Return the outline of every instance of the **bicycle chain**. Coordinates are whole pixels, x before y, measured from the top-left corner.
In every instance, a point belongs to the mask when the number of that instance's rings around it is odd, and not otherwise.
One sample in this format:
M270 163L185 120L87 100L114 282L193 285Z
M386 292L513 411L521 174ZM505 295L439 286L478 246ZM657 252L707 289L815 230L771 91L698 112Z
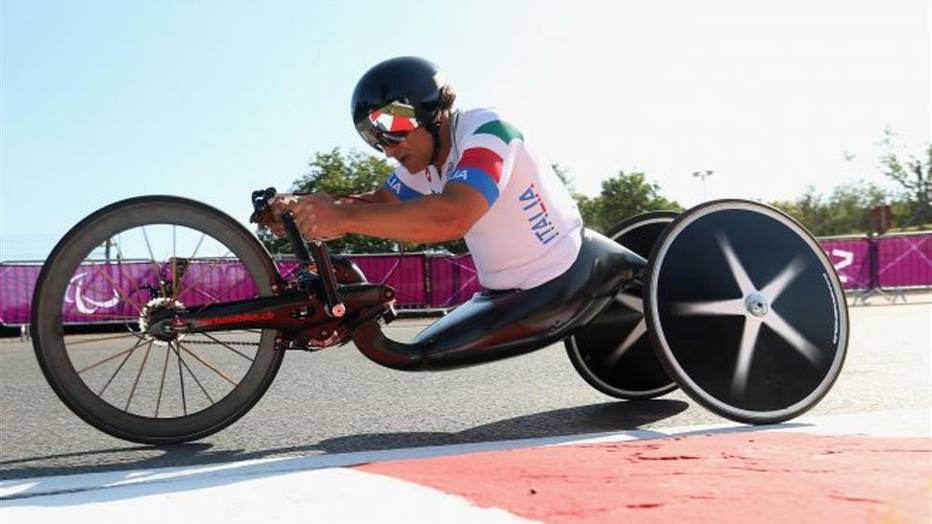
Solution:
M252 346L258 346L261 344L257 342L247 341L234 341L220 340L219 342L211 340L195 340L185 339L183 344L202 345L222 345L224 344L229 345Z

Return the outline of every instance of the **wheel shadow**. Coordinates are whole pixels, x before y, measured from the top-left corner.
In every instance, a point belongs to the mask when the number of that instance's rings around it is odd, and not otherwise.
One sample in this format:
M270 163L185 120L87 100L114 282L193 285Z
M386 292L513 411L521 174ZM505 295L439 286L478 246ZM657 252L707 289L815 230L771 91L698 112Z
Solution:
M314 448L329 453L341 453L366 450L373 451L413 447L479 443L491 441L562 437L594 433L630 430L675 416L688 408L688 403L676 400L649 400L641 401L611 402L557 410L536 414L517 417L475 427L459 432L408 432L368 434L337 437L320 441Z
M670 436L665 433L639 429L641 425L670 417L688 408L688 403L672 399L634 402L615 402L564 409L509 419L479 426L459 432L420 432L363 434L326 439L313 444L250 451L236 450L214 451L210 443L197 443L166 447L135 446L63 455L80 456L121 452L159 451L163 454L132 462L67 468L67 477L36 477L36 473L50 475L54 470L26 466L3 472L8 480L0 481L0 497L3 507L67 507L92 503L107 503L178 492L195 492L202 489L329 468L346 467L375 462L447 456L471 452L514 449L576 441L581 435L635 430L634 438L656 438ZM697 432L703 434L773 430L775 426L731 426ZM775 427L786 428L806 425L785 423ZM0 464L25 463L29 458ZM51 456L32 458L46 460ZM451 444L462 445L450 449Z
M630 430L674 416L689 407L683 400L661 400L609 402L556 410L517 417L478 426L458 432L408 432L360 434L330 438L312 444L255 450L233 449L215 449L211 443L198 442L169 446L125 446L89 451L46 455L0 461L0 480L5 485L10 481L55 475L69 475L155 468L198 466L293 455L353 453L460 444L473 444L493 441L567 437L583 434ZM91 465L42 466L35 463L60 461L75 458L85 458L99 462Z

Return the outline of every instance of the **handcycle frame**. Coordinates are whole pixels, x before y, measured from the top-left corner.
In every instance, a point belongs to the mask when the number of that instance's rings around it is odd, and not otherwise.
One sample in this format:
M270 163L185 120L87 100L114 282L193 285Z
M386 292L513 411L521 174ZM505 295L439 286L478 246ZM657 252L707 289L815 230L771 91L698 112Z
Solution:
M209 305L196 311L169 309L156 313L148 324L147 333L156 339L171 340L182 334L247 329L277 329L276 349L320 349L344 343L352 339L363 354L380 365L401 370L444 369L482 363L533 351L565 338L576 327L597 315L622 287L638 278L647 264L643 258L597 234L588 231L585 241L589 254L573 265L581 267L536 291L493 292L475 297L434 330L428 329L413 343L402 343L387 339L378 321L390 322L395 318L394 305L395 292L390 286L366 282L363 274L346 258L332 258L323 240L304 241L291 211L282 215L285 231L299 264L297 278L286 281L279 276L272 286L277 295ZM273 187L253 192L254 218L269 211L269 203L276 193ZM487 322L494 316L500 320L501 330L488 329ZM517 318L508 319L509 312Z

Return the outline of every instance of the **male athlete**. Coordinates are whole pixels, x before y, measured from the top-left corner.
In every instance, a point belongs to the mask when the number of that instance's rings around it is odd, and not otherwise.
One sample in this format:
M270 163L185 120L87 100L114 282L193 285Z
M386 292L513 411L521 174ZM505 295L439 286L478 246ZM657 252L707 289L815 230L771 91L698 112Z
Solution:
M366 196L367 204L344 204L325 194L278 199L272 206L276 217L290 208L305 238L328 238L352 233L418 243L439 242L464 238L475 263L480 284L488 290L532 289L560 276L575 263L582 241L582 219L573 200L551 166L531 153L522 133L516 126L492 109L455 110L455 92L440 70L429 61L414 57L398 57L379 63L361 77L352 96L352 112L355 128L367 143L399 163L382 188ZM280 222L268 224L276 234L284 233Z

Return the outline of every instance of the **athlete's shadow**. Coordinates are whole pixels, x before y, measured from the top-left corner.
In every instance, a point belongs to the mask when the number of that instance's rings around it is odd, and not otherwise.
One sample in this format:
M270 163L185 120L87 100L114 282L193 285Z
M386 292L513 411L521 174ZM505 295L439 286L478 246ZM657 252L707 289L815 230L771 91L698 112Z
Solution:
M638 402L614 402L557 410L509 419L456 432L420 432L356 435L327 439L314 444L252 451L234 450L211 451L211 444L199 443L159 448L146 446L114 448L97 452L103 455L107 453L148 452L148 456L138 461L67 468L67 474L97 472L90 476L36 478L16 480L51 473L40 468L24 468L4 471L5 480L0 485L0 496L4 507L54 506L61 507L92 503L103 503L176 492L185 492L246 481L329 468L350 466L368 462L443 456L492 449L510 449L579 440L580 435L633 430L638 438L662 437L667 435L647 430L639 430L640 426L672 416L686 409L688 405L683 401L655 400ZM739 426L706 431L702 433L768 430L774 426ZM199 467L165 470L167 466L191 466ZM274 456L277 460L242 462ZM228 469L226 474L216 472L216 468ZM446 446L451 444L463 445L452 449ZM162 455L151 455L154 450Z
M367 434L337 437L319 442L314 448L329 453L338 453L369 450L381 450L414 447L477 443L491 441L565 437L586 434L637 429L645 425L674 416L688 408L687 402L675 400L651 400L643 401L610 402L556 410L513 418L479 426L459 432L411 432Z
M689 407L686 402L674 400L610 402L556 410L503 420L456 432L410 432L362 434L337 437L303 445L255 450L233 449L214 449L208 442L197 442L173 446L125 446L89 451L47 455L0 461L0 476L4 481L52 475L68 475L137 469L204 465L287 455L348 453L457 444L468 444L492 441L567 437L581 434L630 430L676 415ZM97 463L92 465L67 465L68 458L97 457Z

